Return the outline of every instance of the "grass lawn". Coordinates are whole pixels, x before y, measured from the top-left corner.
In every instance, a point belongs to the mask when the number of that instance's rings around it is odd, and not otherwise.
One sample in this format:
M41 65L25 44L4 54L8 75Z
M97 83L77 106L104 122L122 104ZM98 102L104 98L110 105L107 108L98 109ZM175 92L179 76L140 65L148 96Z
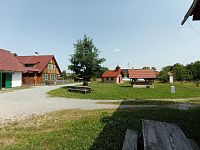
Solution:
M66 87L65 87L48 92L49 95L59 97L73 98L88 99L98 99L105 100L103 99L117 100L138 99L153 99L170 98L174 99L181 98L189 98L200 97L200 87L198 87L193 83L174 83L174 85L176 89L176 93L174 94L170 94L170 84L166 84L157 82L154 85L154 89L143 89L131 88L130 83L116 84L96 82L95 82L88 85L94 89L95 90L91 93L85 94L73 92L69 92ZM196 101L197 104L200 101Z
M169 122L174 123L179 125L184 132L188 138L193 138L200 146L200 127L199 129L200 121L199 117L200 115L200 108L182 111L173 109L165 109L151 108L152 109L116 110L97 110L93 111L75 110L68 110L55 112L44 115L37 117L35 117L22 121L0 126L0 149L17 150L21 150L34 149L41 150L45 149L60 150L64 149L71 150L81 149L84 150L88 149L91 150L121 150L123 142L127 128L136 130L140 132L141 130L141 119L149 119Z

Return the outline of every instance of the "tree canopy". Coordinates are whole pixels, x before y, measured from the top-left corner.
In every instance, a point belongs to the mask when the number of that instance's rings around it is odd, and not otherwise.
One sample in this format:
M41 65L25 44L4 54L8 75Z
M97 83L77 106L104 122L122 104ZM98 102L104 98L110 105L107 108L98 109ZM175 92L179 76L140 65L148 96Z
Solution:
M195 61L197 62L191 63L185 66L179 63L174 64L173 66L169 66L163 67L161 71L160 72L159 79L163 82L168 82L169 80L168 74L170 71L173 75L175 80L178 81L199 81L200 79L200 61Z
M81 78L82 78L85 80L89 80L93 77L99 77L101 72L102 72L102 69L105 69L100 65L106 60L103 58L99 58L99 54L100 52L95 46L92 39L85 35L84 35L83 39L78 40L76 44L74 44L74 54L72 54L70 59L71 65L68 66L68 68Z

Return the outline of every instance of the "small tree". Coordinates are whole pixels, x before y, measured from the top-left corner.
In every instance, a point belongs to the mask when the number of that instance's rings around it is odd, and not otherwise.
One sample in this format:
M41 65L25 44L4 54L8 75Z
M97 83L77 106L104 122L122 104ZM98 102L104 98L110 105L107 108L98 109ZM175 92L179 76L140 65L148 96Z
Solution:
M84 36L84 37L81 41L81 39L75 44L74 45L74 54L72 54L70 59L71 65L68 66L69 69L73 71L77 76L78 74L81 79L82 77L84 81L88 81L93 77L97 77L98 74L102 67L101 64L106 60L103 58L99 58L99 54L100 52L95 46L92 39L91 39L85 35Z
M67 75L66 70L63 70L61 74L63 80L64 78L64 80L67 79Z
M172 69L172 66L165 66L167 67L163 67L159 74L159 78L161 82L168 82L169 80L168 71L169 73Z

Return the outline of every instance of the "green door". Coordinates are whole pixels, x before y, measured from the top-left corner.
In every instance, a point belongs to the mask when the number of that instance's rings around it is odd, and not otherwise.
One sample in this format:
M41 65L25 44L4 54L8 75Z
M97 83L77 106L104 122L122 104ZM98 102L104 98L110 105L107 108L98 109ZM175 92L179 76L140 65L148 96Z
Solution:
M7 73L6 76L6 81L5 88L11 88L12 86L12 74Z
M2 87L2 72L0 72L0 90Z

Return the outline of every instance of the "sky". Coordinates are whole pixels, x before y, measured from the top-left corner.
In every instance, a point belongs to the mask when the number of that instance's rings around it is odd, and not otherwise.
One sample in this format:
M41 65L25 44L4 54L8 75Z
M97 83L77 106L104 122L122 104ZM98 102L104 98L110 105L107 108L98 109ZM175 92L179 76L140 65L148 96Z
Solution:
M102 64L110 69L114 69L118 65L123 68L133 67L134 68L141 68L145 66L155 67L159 70L166 65L172 65L176 63L187 64L195 61L200 60L200 34L196 34L200 31L200 21L193 22L191 16L188 20L182 27L181 22L193 0L168 0L164 1L156 0L149 1L133 0L0 0L1 11L0 16L0 48L9 50L20 55L34 55L35 50L42 55L54 54L62 71L68 69L70 55L74 53L74 48L73 44L77 42L77 40L82 39L84 34L92 38L95 45L100 51L100 57L103 57L107 60Z

